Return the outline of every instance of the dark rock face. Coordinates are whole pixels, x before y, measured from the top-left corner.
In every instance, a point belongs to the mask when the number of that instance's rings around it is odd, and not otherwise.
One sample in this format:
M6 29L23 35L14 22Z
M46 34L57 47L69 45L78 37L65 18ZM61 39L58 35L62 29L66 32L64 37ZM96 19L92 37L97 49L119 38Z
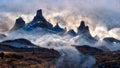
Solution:
M90 30L89 32L89 27L87 26L85 26L85 22L83 21L81 21L81 23L79 27L78 28L78 34L83 34L87 36L91 37Z
M79 27L78 28L78 34L81 34L86 33L90 30L89 29L86 25L85 27L85 22L83 21L81 21L81 23Z
M109 38L104 38L103 40L109 43L116 43L120 44L120 40L118 40L112 37L107 37Z
M11 30L17 30L25 26L25 21L20 17L17 19L16 20L15 24Z
M102 52L104 53L94 55L94 56L96 59L96 64L94 64L93 68L119 68L120 64L120 51L109 51L105 52Z
M0 39L2 39L6 37L6 35L2 34L0 34Z
M23 28L26 30L31 30L38 27L50 29L54 28L53 27L53 25L47 21L44 17L42 13L42 9L41 9L37 11L36 15L32 21L26 25L27 26Z
M18 47L15 47L7 44L0 43L0 51L5 51L5 52L32 52L32 53L38 53L41 52L42 54L45 54L45 55L43 55L43 56L46 56L47 57L47 55L51 55L51 57L57 57L60 56L59 52L53 49L47 49L47 48L38 47L38 48L18 48ZM41 55L42 56L42 55ZM49 57L49 56L48 57Z
M97 64L94 65L93 68L119 68L120 64L120 61L117 61L113 62L105 62Z
M1 42L1 43L5 45L9 45L15 47L19 47L22 48L20 47L25 48L36 48L38 47L29 41L25 39L21 38L22 39L9 40L8 40Z
M82 46L76 46L77 49L84 54L93 55L98 54L104 52L102 50L94 47L86 46L88 45L84 45Z
M24 68L22 67L29 68L54 68L55 63L55 59L59 58L60 56L59 52L53 49L41 48L17 48L7 45L1 45L0 43L0 50L4 51L4 53L3 51L4 55L3 57L0 53L0 57L6 58L4 59L0 59L0 68L10 68L8 67L17 68Z
M32 45L30 44L34 45L29 41L25 39L21 38L20 39L10 40L3 41L2 43L5 43L16 42L22 43L30 45Z
M80 52L84 54L93 55L95 57L96 61L96 62L93 66L93 68L119 68L120 64L120 51L103 51L100 49L94 47L90 47L90 46L85 45L83 46L76 46L76 47Z
M25 67L26 68L31 68L29 67L34 68L34 67L37 68L35 67L42 68L43 68L44 65L44 68L52 68L50 67L54 68L55 63L55 59L59 58L60 57L60 53L57 51L53 49L50 49L39 47L35 45L29 41L25 39L21 38L22 39L8 40L4 41L0 43L0 51L4 52L2 53L0 53L0 57L4 59L0 59L0 68L8 68L10 67L15 68L13 67L17 68L21 68ZM16 47L13 45L17 45L19 44L21 46L25 45L29 46L33 46L31 47ZM6 61L7 60L9 61Z
M59 52L53 49L47 49L47 48L38 47L37 45L34 45L34 44L27 40L26 39L15 39L15 40L7 40L7 41L4 41L0 43L0 51L7 51L7 52L34 52L34 53L39 53L40 52L41 54L45 54L45 55L40 55L44 57L50 57L50 56L54 58L60 56ZM27 45L25 47L22 47L23 45ZM21 45L20 43L22 43ZM19 46L17 46L19 44ZM15 46L16 45L16 46ZM21 47L20 47L21 46ZM29 46L29 47L28 47Z
M42 9L41 9L37 10L37 11L36 15L33 20L36 21L40 21L47 22L45 18L44 18L42 13Z
M3 60L4 56L4 53L2 52L1 51L0 56Z
M83 36L81 37L87 40L89 40L90 43L94 43L98 41L97 40L91 36L89 29L89 27L87 26L85 26L85 22L83 21L81 21L81 23L79 27L78 28L78 33L76 34L81 35Z
M15 51L12 49L15 49L15 47L8 45L7 45L0 43L0 51Z
M34 68L34 67L37 68L35 67L42 68L43 68L44 65L44 68L52 68L50 67L54 68L55 63L55 59L59 58L60 57L60 53L57 51L53 49L49 49L40 47L36 48L19 48L11 46L11 45L0 43L0 51L4 52L1 54L0 52L0 57L2 58L6 58L4 59L0 59L0 68L8 68L10 67L15 68L13 67L17 68L21 68L25 67L26 68L31 68L29 67ZM31 42L24 40L20 41L22 40L16 40L16 41L28 44ZM5 41L8 42L12 42L10 41ZM3 55L4 53L4 57Z
M58 23L57 23L55 27L54 26L52 30L58 33L59 32L63 32L64 30L64 29L60 27Z
M86 33L86 29L85 22L83 21L81 21L80 26L78 28L78 34L85 33Z
M47 57L47 55L51 54L52 57L52 53L55 53L57 57L57 55L59 55L59 53L56 50L53 49L42 48L42 47L39 47L36 45L25 39L15 39L15 40L7 40L0 43L0 49L1 51L8 51L9 52L9 51L13 51L13 52L42 52L46 54L46 57ZM19 44L19 46L17 46ZM46 53L45 52L46 52ZM47 54L48 53L48 54ZM54 56L54 55L53 56Z
M76 36L78 34L72 29L68 31L67 34L71 35L72 36Z

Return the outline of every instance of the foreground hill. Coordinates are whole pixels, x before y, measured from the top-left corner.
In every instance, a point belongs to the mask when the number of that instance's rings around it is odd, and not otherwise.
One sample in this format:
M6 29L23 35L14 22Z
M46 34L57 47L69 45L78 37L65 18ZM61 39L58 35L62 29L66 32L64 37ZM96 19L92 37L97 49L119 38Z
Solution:
M54 68L55 63L55 59L59 58L60 56L59 52L53 49L50 49L39 47L33 44L29 41L25 39L16 39L14 40L7 40L0 43L0 52L1 50L0 55L0 68ZM29 47L27 46L24 47L24 45L29 45ZM19 45L16 45L18 44L19 42ZM14 44L15 42L16 44Z
M100 49L94 47L86 46L88 45L85 45L81 46L76 46L77 49L82 53L87 55L91 55L94 56L95 60L96 58L96 62L93 66L93 68L119 68L120 66L120 51L119 50L117 51L103 51Z

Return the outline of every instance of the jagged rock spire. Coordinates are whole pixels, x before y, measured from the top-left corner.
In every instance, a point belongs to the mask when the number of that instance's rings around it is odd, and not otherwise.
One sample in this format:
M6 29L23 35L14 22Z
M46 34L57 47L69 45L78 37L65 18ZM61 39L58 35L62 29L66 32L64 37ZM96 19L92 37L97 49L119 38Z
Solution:
M43 16L42 13L42 9L38 9L40 10L37 10L37 12L36 16Z
M85 26L85 22L83 21L81 21L80 26L78 28L78 34L87 33L85 32L89 31L89 27L87 26Z
M81 23L79 27L78 28L78 33L76 34L81 35L86 39L91 41L89 42L91 43L95 43L97 40L92 37L90 33L89 28L88 26L85 26L85 22L83 21L81 21Z
M85 29L86 25L85 27L85 22L83 21L81 21L80 26L79 25L78 30L82 30Z
M53 27L53 25L47 21L44 17L42 13L42 9L38 9L40 10L37 10L36 16L34 18L30 23L28 23L24 29L27 30L33 30L35 28L39 28L37 27L43 28L52 29Z
M85 26L85 22L83 21L81 21L80 26L78 28L78 34L82 34L87 36L92 37L90 33L89 28L88 26Z
M21 28L25 26L25 21L21 18L23 17L19 17L18 20L17 18L15 24L11 30L16 30Z
M67 32L67 27L64 28L64 33Z
M71 35L72 36L76 36L78 34L72 29L68 31L67 34Z
M33 21L40 21L47 22L42 13L42 9L38 9L40 10L37 10L36 16L34 17Z
M55 28L60 28L59 24L57 22Z
M56 23L55 28L54 26L52 30L58 32L63 32L64 30L64 29L60 27L58 23Z

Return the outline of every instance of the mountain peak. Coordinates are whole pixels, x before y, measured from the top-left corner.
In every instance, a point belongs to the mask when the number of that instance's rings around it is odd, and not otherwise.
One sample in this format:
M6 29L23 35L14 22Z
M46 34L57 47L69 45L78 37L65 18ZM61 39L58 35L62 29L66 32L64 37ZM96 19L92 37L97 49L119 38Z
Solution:
M60 27L58 23L56 23L56 26L55 27L61 28Z
M36 16L34 17L33 21L38 21L47 22L42 13L42 9L38 9L40 10L37 10Z
M22 22L26 23L25 22L22 17L18 17L20 18L16 19L16 23L24 23Z
M36 16L43 16L42 13L42 9L38 9L40 10L37 10L37 12Z
M22 17L18 17L20 18L17 18L15 24L11 30L16 30L21 28L25 26L25 22Z
M56 24L53 28L54 31L59 32L63 32L64 30L64 29L60 27L58 23L56 23Z
M82 20L79 27L77 28L80 29L80 30L85 28L86 26L85 27L85 22L83 21Z
M88 32L89 31L89 27L87 26L85 26L85 22L83 21L81 21L80 26L78 28L78 34L82 34Z
M72 29L70 29L67 33L71 35L72 36L76 36L78 34Z
M38 9L40 10L37 10L36 16L34 17L32 21L25 26L24 29L29 31L30 30L34 30L32 29L40 27L43 28L52 29L53 27L53 25L47 21L44 17L42 13L42 9Z
M78 28L78 33L76 34L83 35L83 37L87 39L87 40L90 39L92 44L92 41L94 44L97 40L92 37L90 33L89 28L88 26L85 26L85 22L83 21L81 21L81 23L79 27Z

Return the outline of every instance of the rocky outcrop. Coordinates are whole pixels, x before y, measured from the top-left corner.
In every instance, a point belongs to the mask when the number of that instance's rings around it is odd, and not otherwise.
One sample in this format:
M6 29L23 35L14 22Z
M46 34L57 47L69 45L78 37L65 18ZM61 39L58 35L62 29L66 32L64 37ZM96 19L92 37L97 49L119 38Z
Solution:
M91 36L89 29L89 27L87 26L85 26L85 22L83 21L81 21L80 26L78 28L78 33L76 34L83 36L81 37L87 40L90 40L87 42L93 43L97 42L97 40Z
M83 45L81 46L75 46L80 52L84 54L93 55L98 54L104 52L102 50L94 47L91 47L87 45Z
M7 45L0 43L0 51L14 51L15 47L8 45Z
M8 51L9 52L9 51L14 51L14 52L51 52L51 53L58 53L59 54L58 52L53 49L42 48L42 47L39 47L36 45L25 39L15 39L15 40L7 40L0 43L0 49L1 51ZM27 45L25 47L22 47L22 46ZM18 44L20 45L19 47L17 46ZM16 45L15 47L14 45ZM27 47L28 45L29 47ZM21 43L21 44L20 44ZM21 46L21 47L20 46Z
M6 40L1 43L12 43L10 42L22 43L29 45L35 45L26 39L20 38L18 39L10 40Z
M2 34L0 34L0 39L2 39L6 37L6 35Z
M18 39L14 40L11 40L5 41L1 43L0 44L0 51L1 53L1 50L4 55L2 57L3 59L0 58L0 68L24 68L22 67L27 68L37 68L35 67L40 68L55 68L55 62L56 62L55 60L60 57L60 53L57 51L53 49L49 49L40 47L34 48L20 48L12 46L10 46L15 44L13 44L9 45L8 43L14 42L14 41L18 43L22 43L30 45L31 44L33 44L29 41L24 39Z
M116 39L112 37L106 37L108 38L104 38L103 40L109 43L116 43L120 44L120 40Z
M31 30L35 28L41 27L42 28L52 29L53 27L53 25L47 21L44 17L42 13L42 9L39 10L38 9L36 15L33 20L24 27L25 30Z
M47 21L44 17L42 11L42 9L38 9L40 10L37 10L36 16L34 17L33 21L38 21L47 22Z
M78 28L78 34L84 34L89 33L89 27L87 26L85 26L85 22L83 21L81 21L80 26Z
M106 51L108 52L104 52L100 54L98 54L94 56L96 59L96 64L94 64L93 68L119 68L120 64L120 51Z
M92 55L96 60L96 62L93 66L93 68L119 68L120 64L120 51L104 51L100 49L94 47L86 46L88 45L84 45L82 46L75 46L78 50L79 51L84 54L87 55Z
M68 31L67 34L71 35L72 36L76 36L78 34L72 29Z
M90 46L85 45L83 46L75 46L80 52L86 55L92 55L96 60L96 62L93 66L93 68L119 68L120 64L120 51L103 51L100 49L94 47L90 47Z
M58 23L51 29L57 33L62 32L64 32L64 29L60 27Z
M107 62L99 63L94 65L93 68L119 68L120 64L120 61L110 61L112 62Z
M9 45L15 47L22 48L20 47L25 48L35 48L39 47L35 45L26 39L21 38L19 39L11 40L7 40L0 42L5 45Z
M7 52L30 52L34 53L41 52L42 54L42 52L46 54L46 58L47 56L47 55L51 54L51 57L53 52L54 53L56 53L54 54L53 55L54 57L55 54L57 55L55 56L60 55L59 52L53 49L49 49L40 47L36 48L20 48L9 45L0 43L0 51Z
M21 28L25 26L25 21L20 17L17 19L16 20L15 24L11 30L11 31L20 29Z
M44 51L32 52L3 52L4 54L3 59L0 59L0 68L24 68L22 67L27 68L55 68L55 59L59 58L59 56L60 56L58 52L55 52L55 50L50 51L46 51L42 50Z
M81 34L85 35L89 37L92 37L90 33L89 28L88 26L85 26L85 22L83 21L81 21L80 26L78 28L78 34L81 35Z

